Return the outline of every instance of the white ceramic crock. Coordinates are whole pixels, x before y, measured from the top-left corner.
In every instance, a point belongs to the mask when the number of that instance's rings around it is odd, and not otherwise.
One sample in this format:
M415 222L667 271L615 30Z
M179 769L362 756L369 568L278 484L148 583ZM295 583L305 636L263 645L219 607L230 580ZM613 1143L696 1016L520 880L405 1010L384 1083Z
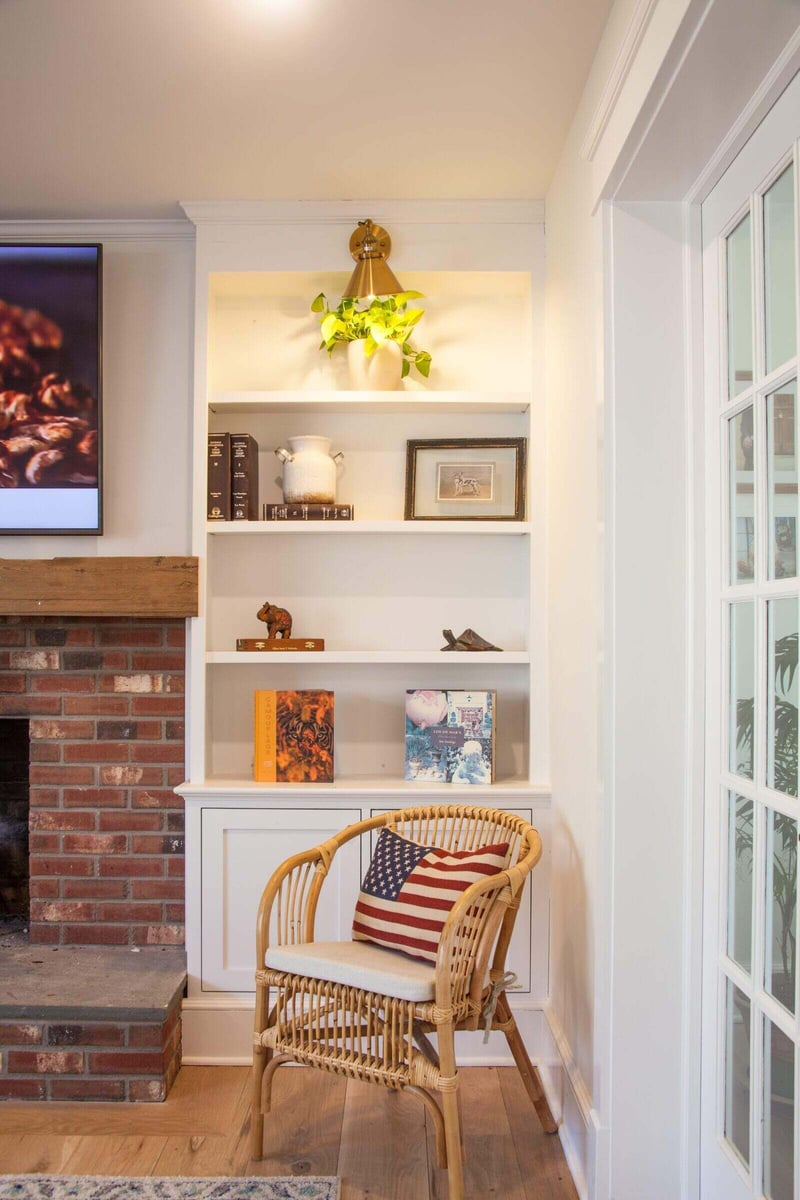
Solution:
M328 438L310 435L288 438L289 450L279 446L274 452L283 464L282 486L284 503L312 503L335 504L337 465L344 457L341 451L332 456L330 450L331 442Z

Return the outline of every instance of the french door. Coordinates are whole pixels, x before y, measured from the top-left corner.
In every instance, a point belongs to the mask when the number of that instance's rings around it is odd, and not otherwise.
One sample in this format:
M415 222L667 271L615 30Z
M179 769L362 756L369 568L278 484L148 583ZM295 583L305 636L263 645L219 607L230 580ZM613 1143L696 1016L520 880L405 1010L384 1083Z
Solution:
M800 133L800 75L792 83L702 206L707 425L708 634L701 1179L702 1200L800 1200L798 1165L798 1044L797 898L798 894L798 747L800 595L798 529L798 467L800 448L798 401L799 298L798 293L798 137Z

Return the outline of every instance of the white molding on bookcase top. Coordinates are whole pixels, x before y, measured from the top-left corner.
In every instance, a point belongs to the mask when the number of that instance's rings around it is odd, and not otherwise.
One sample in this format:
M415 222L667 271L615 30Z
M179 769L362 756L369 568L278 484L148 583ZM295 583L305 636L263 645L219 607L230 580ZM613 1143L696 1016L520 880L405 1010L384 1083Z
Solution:
M208 651L205 656L207 664L276 666L280 664L364 665L391 664L437 664L449 667L468 665L473 668L478 665L509 666L526 665L530 663L530 653L526 651L447 652L439 650L376 649L370 650L288 651L238 651L234 650ZM448 658L442 658L442 654L447 654Z
M276 520L263 521L207 521L207 533L212 536L319 534L327 536L343 534L348 535L368 534L457 536L461 535L530 536L532 532L532 523L528 521L491 521L401 520Z
M95 242L161 240L193 242L195 235L193 226L188 220L176 219L125 220L102 219L50 220L0 220L0 241L41 242L63 241L68 242Z
M267 800L280 802L278 808L299 800L307 808L309 800L341 806L343 801L352 799L359 803L388 798L418 802L430 800L458 802L470 797L476 802L492 799L501 804L519 802L536 807L549 808L551 801L551 786L517 778L501 780L489 785L468 785L415 783L394 777L364 776L340 776L331 784L265 784L239 778L209 777L198 783L185 782L175 789L191 805L203 805L211 801L215 807L258 806Z
M545 204L543 199L524 199L473 200L467 199L439 200L310 200L182 201L181 206L193 224L290 224L307 223L351 226L369 213L378 224L485 224L542 225L545 219Z
M438 391L416 388L400 389L392 391L302 390L287 391L273 390L225 391L212 394L208 404L212 411L270 413L291 413L301 409L334 412L363 412L394 414L410 412L465 413L485 412L500 413L525 413L530 409L531 393L524 391L495 392Z
M591 162L595 156L603 135L612 116L656 6L657 0L638 0L613 63L599 101L590 121L580 149L581 157Z

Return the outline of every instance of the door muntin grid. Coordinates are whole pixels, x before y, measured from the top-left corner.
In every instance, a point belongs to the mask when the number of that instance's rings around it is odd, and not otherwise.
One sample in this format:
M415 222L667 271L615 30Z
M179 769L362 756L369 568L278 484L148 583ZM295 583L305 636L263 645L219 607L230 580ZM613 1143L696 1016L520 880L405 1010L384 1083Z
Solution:
M798 325L798 176L796 146L733 216L720 238L720 345L719 446L723 502L720 575L721 625L727 681L722 693L727 707L720 766L720 912L718 954L717 1131L734 1167L753 1197L798 1200L798 1003L797 942L798 720L800 681L797 659L800 600L798 573Z

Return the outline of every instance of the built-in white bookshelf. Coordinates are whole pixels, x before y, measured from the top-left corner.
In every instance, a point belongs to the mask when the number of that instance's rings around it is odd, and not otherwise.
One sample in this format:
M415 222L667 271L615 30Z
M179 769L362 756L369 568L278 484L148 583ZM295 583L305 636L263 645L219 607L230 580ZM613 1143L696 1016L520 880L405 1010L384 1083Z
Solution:
M424 292L426 313L416 340L434 354L430 381L411 378L392 392L350 391L344 356L320 354L318 326L308 307L319 291L338 297L347 279L347 222L315 225L305 241L291 223L239 221L199 223L197 248L193 542L201 564L201 611L190 636L189 777L180 789L187 805L187 931L192 1019L183 1026L190 1061L219 1056L208 1039L229 1036L206 1012L206 993L242 992L242 962L250 960L250 931L231 924L259 850L259 888L281 858L382 807L435 801L495 803L541 820L549 803L546 750L543 545L544 460L536 393L540 314L534 312L541 276L539 228L513 225L517 251L511 253L504 225L408 226L398 232L407 257L391 260L404 285ZM260 504L281 502L279 447L298 434L324 435L343 456L336 501L354 506L353 521L207 521L206 512L207 433L250 433L259 445ZM408 439L527 438L526 509L523 520L405 520L404 507ZM476 787L404 782L405 692L417 688L496 691L496 784ZM253 783L253 693L259 689L307 689L335 692L335 781L328 785L269 785ZM294 638L325 638L325 651L238 652L236 640L266 635L255 614L266 600L292 612ZM478 653L444 651L443 628L459 634L469 626L503 650ZM335 884L330 936L347 936L349 883ZM531 979L530 918L522 930L523 976ZM226 1032L233 1018L220 999L208 1011L225 1011Z

